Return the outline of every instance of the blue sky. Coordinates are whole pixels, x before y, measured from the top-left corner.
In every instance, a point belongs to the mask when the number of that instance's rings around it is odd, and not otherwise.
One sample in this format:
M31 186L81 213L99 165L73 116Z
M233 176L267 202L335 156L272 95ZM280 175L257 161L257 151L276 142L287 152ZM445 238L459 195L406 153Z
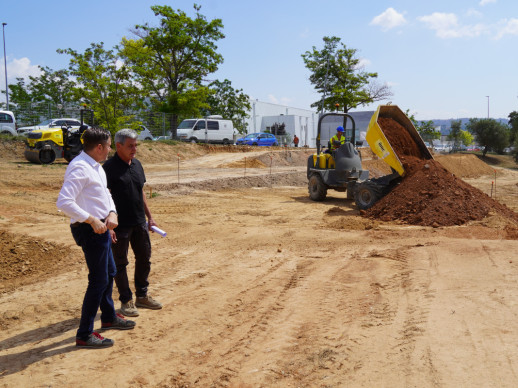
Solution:
M420 120L488 116L498 118L506 118L511 111L518 109L518 2L514 0L492 0L420 1L410 0L380 1L320 0L281 0L273 1L195 0L201 7L201 13L209 19L222 18L226 38L218 42L218 48L225 61L210 79L230 79L234 88L239 88L254 99L307 109L322 97L315 93L301 55L314 47L323 48L323 36L337 36L349 48L355 48L367 71L378 73L378 81L390 85L394 94L390 100L404 110L408 109ZM151 5L168 5L194 16L193 1L115 0L80 2L49 0L43 2L18 0L3 2L0 22L6 23L5 34L8 79L11 84L18 77L37 74L37 65L47 66L55 70L67 68L70 56L55 53L58 48L71 48L82 53L93 42L104 42L107 49L119 43L123 36L132 36L130 29L136 24L156 25L157 19L150 10ZM0 70L0 88L5 89L4 58L2 50ZM377 104L356 110L375 109Z

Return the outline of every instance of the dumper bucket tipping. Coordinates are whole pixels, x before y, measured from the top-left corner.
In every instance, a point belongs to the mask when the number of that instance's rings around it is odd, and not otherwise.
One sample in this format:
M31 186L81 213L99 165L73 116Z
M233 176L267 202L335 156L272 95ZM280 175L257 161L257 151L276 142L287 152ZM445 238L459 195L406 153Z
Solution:
M399 107L394 105L381 105L372 116L366 134L366 140L374 153L396 171L400 176L404 176L406 172L398 156L391 146L378 122L379 117L389 118L400 124L409 134L415 142L419 149L424 159L433 159L433 157L428 149L411 121Z

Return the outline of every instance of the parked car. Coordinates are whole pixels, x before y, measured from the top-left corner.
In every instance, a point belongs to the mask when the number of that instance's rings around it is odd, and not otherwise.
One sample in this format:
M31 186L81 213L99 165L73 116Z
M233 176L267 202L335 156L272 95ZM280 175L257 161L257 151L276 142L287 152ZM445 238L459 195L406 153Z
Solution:
M142 124L139 128L140 131L138 135L138 140L153 140L154 138L152 134L149 129L148 129L143 125Z
M160 136L156 137L152 140L157 141L165 140L169 140L172 138L169 136Z
M9 111L0 111L0 134L5 134L10 135L17 136L15 116L14 116L13 112Z
M276 138L273 134L261 132L262 133L255 133L249 134L242 138L237 139L236 145L242 145L265 146L279 146Z
M48 119L34 126L29 126L18 128L18 134L20 135L27 136L27 132L28 133L34 130L54 128L60 128L64 126L70 127L72 129L78 129L81 125L81 121L73 118L57 118L55 119Z

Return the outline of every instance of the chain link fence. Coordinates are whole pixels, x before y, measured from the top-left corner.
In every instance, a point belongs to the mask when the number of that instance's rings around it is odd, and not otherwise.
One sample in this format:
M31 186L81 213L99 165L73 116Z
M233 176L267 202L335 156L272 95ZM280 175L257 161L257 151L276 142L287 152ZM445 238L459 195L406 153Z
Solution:
M40 103L22 103L11 109L15 115L17 128L36 125L48 119L63 118L72 118L80 120L81 116L81 106L75 105L68 105L63 106L58 104L44 102ZM149 129L153 136L168 136L171 129L170 125L172 114L157 112L139 112L130 114L135 117L128 123L128 127L133 122L137 121ZM90 115L86 114L84 117L84 122L89 125L95 125L96 123L91 122Z

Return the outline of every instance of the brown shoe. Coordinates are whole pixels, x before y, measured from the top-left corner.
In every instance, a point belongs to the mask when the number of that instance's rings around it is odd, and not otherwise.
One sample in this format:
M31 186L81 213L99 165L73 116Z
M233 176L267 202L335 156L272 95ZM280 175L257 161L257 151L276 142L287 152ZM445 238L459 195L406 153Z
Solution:
M159 302L155 300L150 296L148 295L149 296L142 297L138 297L137 296L135 305L140 308L146 308L155 310L160 309L162 309L162 304Z
M121 310L120 308L121 313L125 316L135 317L139 316L138 310L137 309L132 299L130 301L121 304Z

